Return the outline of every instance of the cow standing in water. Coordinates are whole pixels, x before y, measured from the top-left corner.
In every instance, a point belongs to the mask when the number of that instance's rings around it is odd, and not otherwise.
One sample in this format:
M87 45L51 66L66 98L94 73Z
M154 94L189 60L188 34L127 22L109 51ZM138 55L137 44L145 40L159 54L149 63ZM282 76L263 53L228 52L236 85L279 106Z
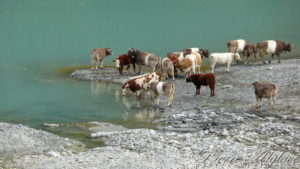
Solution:
M139 51L139 50L132 48L130 48L127 53L128 56L132 57L134 62L139 66L139 69L138 74L142 73L141 72L141 67L142 65L149 66L151 67L153 72L157 71L156 70L160 71L161 63L161 57L157 55L151 53Z
M98 68L98 60L100 63L100 67L103 68L103 62L105 57L113 54L112 53L112 52L110 48L94 48L91 52L92 65L92 69L95 68L97 70ZM95 67L94 66L93 68L94 62L96 59L96 63Z
M267 54L271 54L271 60L270 58L269 62L270 64L273 58L275 54L276 56L277 54L278 62L279 64L280 62L280 56L283 51L286 51L291 52L292 50L292 44L290 43L286 43L281 41L275 40L268 40L266 41L257 43L256 46L257 52L259 53L259 57L263 64L265 64L265 63L262 58L263 58L263 56Z

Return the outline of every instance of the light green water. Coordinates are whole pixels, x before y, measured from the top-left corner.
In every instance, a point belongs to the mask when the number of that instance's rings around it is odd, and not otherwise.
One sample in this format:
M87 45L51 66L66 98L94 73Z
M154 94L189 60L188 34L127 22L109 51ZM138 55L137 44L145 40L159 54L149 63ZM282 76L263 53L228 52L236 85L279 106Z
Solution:
M0 121L5 121L26 124L38 128L42 122L51 122L55 123L96 120L109 121L133 125L140 122L149 123L150 119L158 114L158 110L151 108L147 104L137 100L133 97L120 97L120 85L100 82L92 82L71 80L65 76L59 76L54 73L58 67L77 65L85 65L90 63L90 49L97 47L110 47L114 54L106 59L105 64L112 64L111 60L117 55L125 52L131 47L165 56L167 52L176 51L189 47L197 47L206 48L213 52L219 52L226 51L226 42L233 39L241 38L248 39L251 43L271 39L275 39L292 42L295 46L292 55L299 55L300 25L299 19L300 13L300 1L294 0L232 0L228 1L204 0L174 0L170 1L164 0L88 0L29 0L25 1L13 0L0 0Z

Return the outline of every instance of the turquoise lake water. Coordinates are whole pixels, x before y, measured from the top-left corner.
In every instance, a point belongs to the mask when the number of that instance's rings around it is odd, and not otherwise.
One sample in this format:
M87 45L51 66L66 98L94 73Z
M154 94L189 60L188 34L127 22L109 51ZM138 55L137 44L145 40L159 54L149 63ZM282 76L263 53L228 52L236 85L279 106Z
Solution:
M193 47L207 48L212 52L221 52L226 51L226 41L241 38L247 39L251 43L272 39L291 42L295 45L293 53L284 55L283 57L299 55L300 29L300 1L292 0L232 0L228 1L218 0L183 0L153 0L149 1L137 0L50 0L29 0L25 1L13 0L0 0L0 121L5 121L26 124L38 128L42 122L60 123L99 120L125 123L150 122L153 116L159 115L158 110L132 97L121 97L120 85L110 83L79 81L55 73L59 67L90 64L90 49L98 47L110 47L113 52L113 56L108 57L104 64L112 64L111 60L131 47L165 56L168 51L179 51L184 48Z

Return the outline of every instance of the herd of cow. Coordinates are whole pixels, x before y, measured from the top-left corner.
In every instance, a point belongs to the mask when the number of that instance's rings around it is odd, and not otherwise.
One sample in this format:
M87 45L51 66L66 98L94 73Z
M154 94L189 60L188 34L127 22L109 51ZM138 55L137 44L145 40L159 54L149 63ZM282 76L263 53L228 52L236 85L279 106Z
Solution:
M240 39L227 42L228 53L213 53L209 55L209 51L207 49L193 48L183 49L182 52L171 52L167 54L167 57L162 60L160 56L147 52L143 52L133 48L130 48L126 54L121 54L114 60L115 64L119 71L120 75L122 75L123 67L127 65L127 72L131 64L133 65L134 75L136 72L136 65L140 66L137 74L141 74L141 65L151 67L153 73L148 73L130 78L122 84L123 94L124 96L130 91L134 92L140 99L142 90L153 91L158 105L159 103L159 96L164 95L168 97L168 106L170 106L174 98L174 83L170 82L162 82L161 79L166 79L167 75L171 75L173 80L177 77L178 68L182 72L186 73L186 82L192 82L196 88L196 95L200 94L200 90L201 86L209 86L211 91L211 96L214 96L215 85L216 81L215 75L213 74L214 68L216 64L226 64L227 68L226 71L229 72L230 64L234 61L239 61L241 60L240 56L244 56L244 64L248 64L248 60L252 55L255 60L258 52L260 61L264 64L266 63L262 59L265 54L271 54L270 64L275 54L278 59L278 63L280 63L280 56L282 52L292 52L292 45L293 44L275 40L270 40L253 44L248 43L248 41ZM257 108L259 108L261 103L262 98L268 98L270 106L272 97L275 106L277 89L276 86L265 81L251 83L254 85L254 91L257 102ZM96 70L99 62L102 69L103 63L105 57L112 54L111 48L96 48L91 51L92 63L94 67L91 68ZM210 63L211 73L200 73L200 69L203 57L210 57ZM94 65L94 60L97 63Z

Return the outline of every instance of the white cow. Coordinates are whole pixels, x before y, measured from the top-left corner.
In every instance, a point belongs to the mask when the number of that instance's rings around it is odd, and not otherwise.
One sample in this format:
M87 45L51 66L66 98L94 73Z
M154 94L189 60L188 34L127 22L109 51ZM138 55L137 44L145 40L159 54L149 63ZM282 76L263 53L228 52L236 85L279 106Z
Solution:
M221 64L227 64L227 70L225 71L229 72L229 69L230 65L234 60L239 61L240 59L240 55L237 53L212 53L210 56L210 60L211 72L213 73L215 65L218 63Z

